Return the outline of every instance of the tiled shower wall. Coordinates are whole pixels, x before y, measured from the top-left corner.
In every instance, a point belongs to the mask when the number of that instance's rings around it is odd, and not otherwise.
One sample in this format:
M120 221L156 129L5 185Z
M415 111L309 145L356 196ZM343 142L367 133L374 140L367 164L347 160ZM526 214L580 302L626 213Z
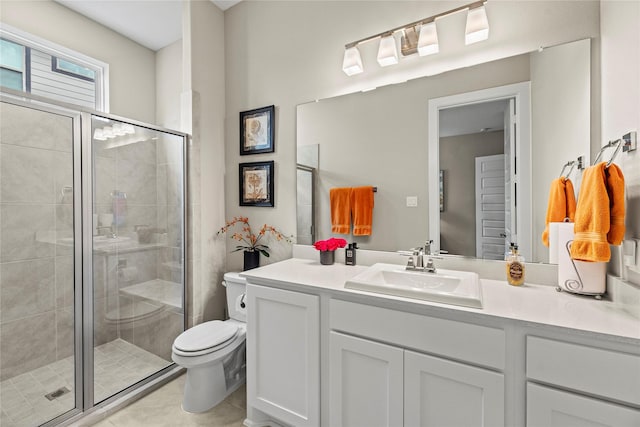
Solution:
M73 353L73 269L72 246L55 245L56 240L71 237L73 224L72 209L72 119L66 117L2 103L0 109L0 240L0 364L0 381L69 356Z
M112 149L97 151L96 164L100 165L96 173L96 213L113 213L111 192L117 191L126 192L126 213L123 224L116 228L115 234L137 240L136 228L142 226L155 230L151 245L134 250L126 250L114 253L94 253L96 301L96 314L95 345L100 345L119 337L170 361L171 343L182 330L182 310L168 307L151 318L140 318L140 311L150 307L140 298L120 293L121 288L158 279L181 283L180 245L182 240L181 227L182 214L180 206L182 162L181 147L174 138L158 134L156 138Z
M10 378L72 355L74 348L74 292L72 239L73 219L72 119L67 117L2 103L0 137L0 354L0 381ZM180 284L182 275L181 252L182 237L180 226L182 215L180 205L182 161L180 144L159 134L158 138L107 150L95 143L95 213L113 213L111 193L115 190L127 192L127 206L124 224L115 230L116 234L137 241L136 224L157 229L160 241L141 250L94 252L94 345L99 345L121 338L170 361L171 343L183 328L183 309L166 307L153 319L135 320L138 301L120 294L120 288L159 278ZM66 238L66 244L55 244Z

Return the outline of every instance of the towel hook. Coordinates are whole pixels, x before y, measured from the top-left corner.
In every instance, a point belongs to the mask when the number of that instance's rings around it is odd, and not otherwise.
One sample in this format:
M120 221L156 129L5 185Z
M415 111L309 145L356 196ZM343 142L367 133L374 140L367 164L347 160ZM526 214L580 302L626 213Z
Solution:
M618 154L622 146L622 139L619 139L614 141L610 141L605 145L601 148L593 163L594 165L597 164L604 151L608 148L612 147L616 144L616 148L613 154L610 159L607 163L606 167L609 167L614 160Z

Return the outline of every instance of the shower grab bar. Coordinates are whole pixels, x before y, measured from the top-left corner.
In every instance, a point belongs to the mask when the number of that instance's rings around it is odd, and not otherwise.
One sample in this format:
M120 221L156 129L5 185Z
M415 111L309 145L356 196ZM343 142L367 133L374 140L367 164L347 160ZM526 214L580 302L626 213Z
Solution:
M610 159L607 163L606 167L609 167L616 157L622 147L622 139L617 139L619 140L610 141L600 149L593 163L593 165L597 164L600 158L605 150L614 146L615 144L616 148L613 154Z

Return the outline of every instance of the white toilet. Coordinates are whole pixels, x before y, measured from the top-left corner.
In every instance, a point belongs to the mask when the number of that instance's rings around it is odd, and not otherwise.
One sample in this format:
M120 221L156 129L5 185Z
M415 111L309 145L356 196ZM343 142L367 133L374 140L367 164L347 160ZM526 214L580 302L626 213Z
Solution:
M195 326L185 331L176 338L172 347L172 358L175 363L188 369L182 406L186 412L204 412L214 407L245 382L246 374L245 336L246 332L246 309L245 304L246 280L237 273L225 273L223 283L227 291L227 303L230 319L225 321L210 321Z

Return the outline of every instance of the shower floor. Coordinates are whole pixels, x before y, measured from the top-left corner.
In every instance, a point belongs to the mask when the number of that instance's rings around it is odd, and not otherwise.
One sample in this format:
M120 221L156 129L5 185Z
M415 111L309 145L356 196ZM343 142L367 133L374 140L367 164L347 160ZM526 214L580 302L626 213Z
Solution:
M72 356L26 373L0 382L0 425L7 427L37 426L70 410L75 407L73 388L74 384L74 358ZM95 403L99 402L167 366L172 363L119 338L95 348L94 379L94 387ZM50 401L44 396L64 387L70 391Z

